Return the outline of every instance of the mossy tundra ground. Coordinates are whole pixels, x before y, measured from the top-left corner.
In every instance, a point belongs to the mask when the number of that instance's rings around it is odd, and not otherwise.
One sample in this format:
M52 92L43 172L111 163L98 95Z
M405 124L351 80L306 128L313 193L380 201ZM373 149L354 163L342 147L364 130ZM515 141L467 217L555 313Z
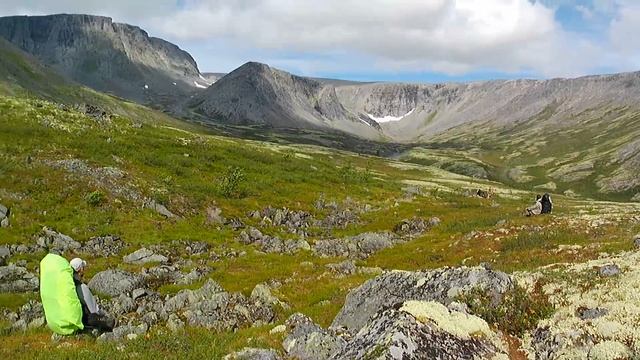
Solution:
M492 182L453 174L436 168L304 145L281 145L216 136L201 128L181 124L156 113L96 119L49 102L15 97L0 97L0 203L11 208L11 227L0 229L0 244L31 244L44 225L84 242L94 236L116 234L131 246L119 256L89 259L89 276L111 267L136 271L141 267L122 264L121 257L145 245L167 244L174 240L204 241L220 252L235 250L247 252L245 256L207 261L213 271L208 275L227 290L249 293L255 285L272 279L283 283L274 293L291 308L273 325L220 333L190 327L176 335L159 326L140 339L114 344L103 344L81 337L52 343L50 330L42 328L20 333L4 331L0 336L0 354L7 358L92 358L219 358L231 351L248 346L281 347L282 334L270 334L270 330L294 312L302 312L323 326L328 326L344 302L347 292L374 275L360 274L341 277L332 274L325 266L343 259L317 257L307 250L291 255L262 253L235 240L239 233L228 227L207 225L206 208L216 205L226 218L240 218L250 225L258 225L246 213L270 206L307 211L321 218L324 211L313 206L318 199L370 205L371 210L361 215L358 223L328 232L311 228L308 241L392 229L399 221L413 217L438 217L442 223L423 235L357 262L361 266L410 270L489 263L496 269L507 271L532 270L551 263L584 261L597 258L601 252L614 253L632 248L629 238L640 230L636 216L640 207L631 203L595 202L587 199L555 196L554 215L531 218L522 217L522 209L530 203L534 193ZM62 160L82 160L92 169L112 167L125 173L113 180L56 166ZM0 308L15 309L38 294L0 294ZM170 219L142 207L141 198L151 199L165 206L178 217ZM42 254L16 255L9 261L26 260L28 270L35 271ZM475 189L491 190L495 195L487 199L471 195ZM261 228L267 234L293 237L276 227ZM176 285L156 289L168 294L182 289ZM238 175L229 187L219 185L229 181L230 174Z

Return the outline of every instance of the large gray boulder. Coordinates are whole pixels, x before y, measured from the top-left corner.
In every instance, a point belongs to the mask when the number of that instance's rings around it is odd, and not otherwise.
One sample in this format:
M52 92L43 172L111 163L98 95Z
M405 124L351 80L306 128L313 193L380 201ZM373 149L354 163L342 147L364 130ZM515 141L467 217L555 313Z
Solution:
M447 305L466 291L478 288L488 291L498 303L501 299L502 295L514 285L511 278L505 273L490 270L480 267L461 267L457 268L445 268L415 272L399 271L388 272L368 281L348 294L343 307L332 323L332 328L343 328L355 334L374 314L385 308L411 300L434 301Z
M143 277L139 275L120 270L105 270L95 275L90 281L88 285L93 292L113 297L128 293L143 286Z
M332 355L330 359L395 359L399 360L438 359L486 359L507 358L506 348L502 340L493 332L485 321L475 316L449 310L440 303L432 302L411 301L379 312L343 347L341 351Z
M73 239L69 236L55 231L47 227L44 227L41 233L38 237L36 242L37 246L45 250L46 250L58 253L63 253L70 250L77 250L81 248L81 244Z
M36 291L39 287L39 281L36 275L32 274L22 267L14 265L0 266L0 292L19 292Z
M135 264L158 263L166 263L169 259L165 256L158 254L154 253L153 251L146 248L142 248L128 255L123 257L123 262L130 264Z

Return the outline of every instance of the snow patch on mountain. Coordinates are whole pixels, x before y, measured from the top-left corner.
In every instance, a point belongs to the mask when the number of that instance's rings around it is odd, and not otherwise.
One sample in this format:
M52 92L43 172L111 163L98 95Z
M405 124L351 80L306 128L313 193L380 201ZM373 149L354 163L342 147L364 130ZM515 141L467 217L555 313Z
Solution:
M368 116L373 120L379 123L389 122L393 121L397 121L401 120L407 116L411 115L414 112L415 108L414 108L407 113L399 117L393 116L388 115L383 117L375 117L374 115L367 113Z

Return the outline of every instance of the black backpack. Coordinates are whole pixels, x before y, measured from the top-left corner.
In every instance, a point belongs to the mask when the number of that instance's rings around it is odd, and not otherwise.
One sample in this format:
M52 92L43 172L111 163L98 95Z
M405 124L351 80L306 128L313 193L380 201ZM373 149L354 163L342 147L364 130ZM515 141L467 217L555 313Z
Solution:
M542 208L541 213L544 214L548 214L552 212L552 204L550 196L548 193L545 193L542 197L541 202Z

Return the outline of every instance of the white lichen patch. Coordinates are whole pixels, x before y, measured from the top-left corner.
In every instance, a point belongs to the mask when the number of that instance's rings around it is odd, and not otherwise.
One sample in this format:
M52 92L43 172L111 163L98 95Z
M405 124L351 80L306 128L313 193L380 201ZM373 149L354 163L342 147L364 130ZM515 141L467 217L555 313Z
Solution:
M495 336L486 322L481 318L456 311L450 311L443 305L439 303L431 301L408 301L403 304L400 310L410 314L419 321L426 324L433 323L439 329L462 339L469 339L474 336L480 336L488 338Z
M625 359L629 358L633 355L627 346L619 342L615 341L604 341L595 345L591 350L589 354L589 359L598 360L608 360Z

